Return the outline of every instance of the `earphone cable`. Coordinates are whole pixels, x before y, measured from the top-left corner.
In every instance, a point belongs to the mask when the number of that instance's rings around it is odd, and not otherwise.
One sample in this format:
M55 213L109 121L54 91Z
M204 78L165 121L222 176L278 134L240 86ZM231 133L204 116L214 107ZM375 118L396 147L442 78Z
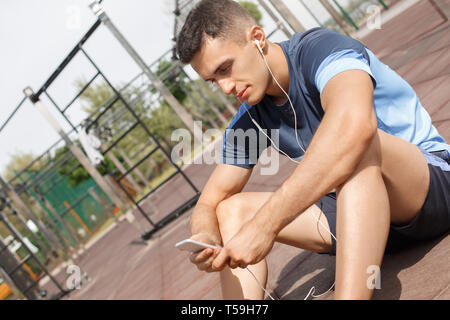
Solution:
M299 141L297 129L297 117L295 109L289 96L279 83L273 73L257 41L255 42L263 58L265 64L272 77L278 86L287 98L293 111L294 115L295 134L297 143L304 153L306 153L305 149L301 145ZM269 139L276 150L286 156L292 161L296 163L301 163L298 161L293 159L286 153L276 146L273 141L253 118L250 113L245 103L244 106L251 120L265 136ZM318 297L322 296L327 293L335 286L335 281L332 286L325 292L319 295L314 295L315 289L313 285L304 300L307 300L310 295L313 297ZM312 213L317 222L331 235L337 243L337 237L332 233L330 229L325 226L320 219L316 217L316 214ZM247 268L247 269L252 275L255 279L260 287L267 293L272 300L274 299L265 289L260 283L254 274Z
M264 62L272 77L278 86L286 96L289 102L294 114L294 118L295 134L297 143L304 153L306 153L305 149L302 146L299 141L297 129L297 117L295 109L291 100L289 96L279 83L277 80L268 64L266 57L265 57L263 53L262 55Z

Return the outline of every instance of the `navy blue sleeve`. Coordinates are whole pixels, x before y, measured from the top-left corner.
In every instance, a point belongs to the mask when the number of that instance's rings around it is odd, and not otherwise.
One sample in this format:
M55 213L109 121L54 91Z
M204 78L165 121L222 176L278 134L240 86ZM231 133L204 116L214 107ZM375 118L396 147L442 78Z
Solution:
M246 109L247 107L250 111L254 107L243 103L225 132L223 140L221 163L224 164L228 164L244 168L251 169L256 165L261 154L265 148L260 145L260 134L258 128L254 125L249 116ZM252 117L256 116L252 111Z
M299 62L302 73L309 90L317 90L321 94L328 81L336 75L347 70L362 70L366 72L371 76L375 87L376 83L370 67L370 57L364 45L358 41L352 38L324 28L318 28L305 35L302 41L302 49L299 55Z

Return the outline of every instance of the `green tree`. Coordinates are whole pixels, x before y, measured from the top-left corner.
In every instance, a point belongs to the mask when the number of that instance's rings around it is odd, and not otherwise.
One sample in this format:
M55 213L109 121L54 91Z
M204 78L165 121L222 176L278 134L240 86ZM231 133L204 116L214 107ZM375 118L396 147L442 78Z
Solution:
M85 168L79 164L78 160L74 157L71 157L69 161L65 161L64 164L56 168L57 172L61 175L67 175L68 178L67 183L69 186L74 187L78 185L87 180L91 179L91 177ZM108 156L105 156L105 159L97 168L100 174L105 175L109 172L107 171L113 172L115 168L113 163ZM54 159L53 157L53 162L57 161L68 152L70 152L67 146L64 146L56 149ZM120 155L115 153L116 156L121 159ZM79 145L78 140L76 143Z
M36 203L23 192L23 184L24 180L28 180L29 174L38 174L45 166L49 165L50 157L42 157L37 160L35 155L31 153L18 152L10 156L10 160L5 167L3 174L3 176L6 181L10 181L12 188L14 188L19 195L22 200L38 217L41 217L40 212L36 207ZM12 179L19 174L18 178ZM27 167L26 171L23 170ZM33 163L30 167L30 165L33 161Z
M166 138L169 142L171 134L175 129L186 127L181 120L170 106L166 100L162 100L159 106L153 109L151 113L149 124L155 135ZM173 63L166 60L161 60L155 73L163 82L168 89L181 105L184 105L189 95L183 89L181 83L187 90L192 91L189 85L186 81L186 77L180 73L178 68ZM153 92L157 92L155 88Z
M166 60L161 60L158 66L156 73L157 76L162 79L165 86L168 87L173 96L182 104L187 97L187 93L183 89L179 83L183 83L191 92L190 86L186 82L186 76L180 73L178 69L170 62Z
M169 142L172 131L183 126L180 119L164 100L157 104L148 98L147 86L142 89L131 86L120 92L122 96L147 129L156 137L163 137ZM103 143L107 140L116 141L127 129L136 124L137 120L121 100L117 100L111 107L98 121L98 128L108 127L109 136L102 139ZM92 120L99 114L102 106L107 107L106 101L112 101L116 96L107 83L100 83L90 86L80 97L83 110L88 113L88 118ZM133 154L138 154L133 161L137 161L156 146L142 125L137 125L118 143L118 147L122 149L129 156ZM163 163L168 162L156 152L138 168L148 178L164 167ZM78 184L89 177L83 168L77 168L71 175L71 183ZM98 167L100 173L105 174L107 168L118 175L121 174L106 155L104 163ZM172 88L172 93L179 99L184 99L182 89ZM115 155L127 170L131 167L114 151ZM168 68L168 62L159 67L159 71L162 75ZM78 88L85 87L86 80L80 80L75 83ZM106 121L113 113L121 115L112 120ZM71 169L69 165L61 173Z
M262 26L261 19L262 21L262 14L260 10L259 9L258 5L250 1L238 1L240 5L246 9L254 18L258 24Z
M122 100L118 99L98 121L94 128L98 125L100 129L108 129L108 137L102 137L105 139L114 139L121 135L125 129L130 127L136 123L136 119L131 112L125 105ZM90 120L94 120L101 111L105 107L116 98L116 95L107 83L99 83L88 88L80 97L83 110L87 113ZM141 94L139 89L131 87L121 94L128 103L130 107L143 123L148 126L150 109L146 104L144 100L140 98ZM130 132L120 144L127 146L135 144L135 141L141 141L149 137L139 125L135 129ZM75 82L79 89L87 83L83 80ZM120 115L116 117L111 117L113 114Z
M3 173L3 177L8 181L15 177L18 172L20 172L29 165L32 161L36 159L36 157L33 153L19 152L14 154L10 155L10 160L5 167ZM37 170L42 167L43 163L44 163L44 159L40 159L33 164L28 170L32 171Z

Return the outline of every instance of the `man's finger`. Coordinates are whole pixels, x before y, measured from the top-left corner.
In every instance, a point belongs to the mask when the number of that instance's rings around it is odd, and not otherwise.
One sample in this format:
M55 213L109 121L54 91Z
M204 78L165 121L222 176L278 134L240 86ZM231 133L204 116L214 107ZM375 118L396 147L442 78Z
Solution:
M196 265L199 270L209 272L214 272L213 268L212 267L212 263L214 259L212 255L211 257L204 261L197 263Z
M204 268L204 270L212 270L212 264L214 260L214 257L212 256L210 256L207 260L201 263L201 264Z
M229 263L229 267L232 269L234 269L240 266L240 263L232 259L230 259Z
M190 255L190 261L195 264L200 263L205 261L214 253L213 249L207 248L198 253L194 253Z
M213 265L212 264L213 269L218 270L218 271L223 269L225 266L229 258L229 257L225 250L222 249L218 255L214 260Z

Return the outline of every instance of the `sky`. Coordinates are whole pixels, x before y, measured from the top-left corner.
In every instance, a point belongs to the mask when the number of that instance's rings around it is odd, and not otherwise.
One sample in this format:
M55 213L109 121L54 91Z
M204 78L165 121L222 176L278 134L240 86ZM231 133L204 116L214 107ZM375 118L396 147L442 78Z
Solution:
M96 18L88 6L89 0L1 0L0 5L0 93L2 98L0 102L0 125L4 122L24 96L23 89L28 86L37 91L94 22ZM104 0L102 4L111 20L146 62L151 63L172 47L173 19L172 11L174 6L174 0ZM0 134L0 172L2 172L11 155L20 152L39 155L60 138L29 101L26 101L8 125ZM100 26L84 47L108 78L116 85L127 82L139 73L139 69L104 25ZM77 79L87 79L92 77L94 70L82 56L79 54L49 89L50 94L60 106L64 107L77 92L74 83ZM301 5L299 0L286 0L285 2L307 29L318 25ZM69 110L68 117L75 125L86 117L79 104L75 103ZM66 131L70 128L67 123L45 97L42 100ZM263 11L263 22L266 32L272 31L275 25ZM320 17L326 16L325 10L317 5L310 4ZM285 36L279 31L272 40L277 41L285 40Z

